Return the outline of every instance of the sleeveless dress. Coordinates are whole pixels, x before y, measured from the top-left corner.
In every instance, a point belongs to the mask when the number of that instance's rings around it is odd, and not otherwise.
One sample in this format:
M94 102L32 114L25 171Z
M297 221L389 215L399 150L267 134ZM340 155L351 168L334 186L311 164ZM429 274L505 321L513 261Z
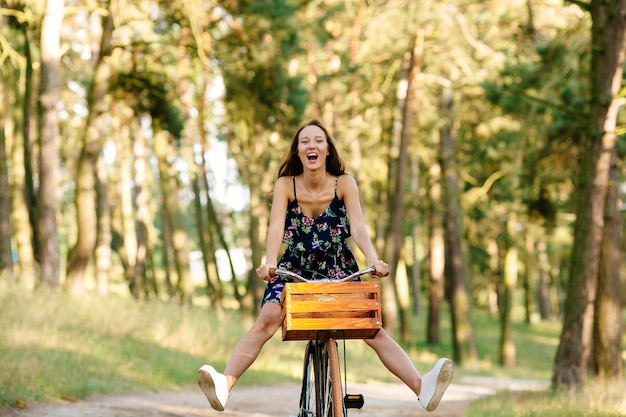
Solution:
M314 218L309 218L303 214L297 200L295 182L295 177L292 177L294 188L294 199L288 205L285 222L285 230L282 241L287 247L277 263L279 268L290 270L308 279L321 279L325 276L329 278L338 279L357 271L358 267L356 260L346 240L350 235L349 220L344 202L338 198L337 193L338 176L335 180L335 196L329 205L321 214ZM262 304L269 302L279 303L284 284L293 280L283 277L268 282Z

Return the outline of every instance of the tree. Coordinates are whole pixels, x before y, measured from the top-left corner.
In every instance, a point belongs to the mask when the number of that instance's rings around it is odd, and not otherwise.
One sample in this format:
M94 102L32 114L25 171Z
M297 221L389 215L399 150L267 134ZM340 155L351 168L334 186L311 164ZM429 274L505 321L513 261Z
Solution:
M51 287L59 287L61 283L60 270L60 246L57 225L58 203L56 194L59 187L60 163L60 138L57 105L59 99L60 79L60 62L61 58L60 37L61 29L64 13L64 0L47 0L41 28L40 48L41 52L41 61L38 109L39 117L39 191L37 225L37 238L40 251L40 282Z
M428 174L429 202L427 220L428 224L429 250L429 278L430 288L428 301L427 334L427 342L431 344L436 344L440 343L440 320L442 303L444 299L445 277L445 242L444 215L440 209L442 202L443 186L441 183L442 170L440 162L440 158L436 158L430 165ZM435 146L439 148L440 142L435 142Z
M171 233L168 237L167 243L172 249L174 265L177 276L175 299L181 304L187 304L191 301L192 291L189 272L189 248L188 235L184 226L179 198L175 167L169 158L172 154L171 144L167 138L171 138L168 131L159 131L154 138L154 149L159 165L159 180L163 201L164 218Z
M610 181L605 210L605 225L600 259L597 296L595 304L593 334L593 374L605 379L621 382L624 374L621 357L622 345L621 341L622 333L622 322L621 318L622 302L622 293L620 279L622 228L622 221L618 196L618 170L616 158L616 148L614 150L611 160Z
M455 146L455 133L452 127L452 122L455 118L454 113L454 96L451 89L443 87L441 91L441 98L440 105L443 122L440 130L441 142L441 155L442 175L444 182L444 199L446 208L445 217L445 247L446 251L445 264L445 273L447 296L450 305L452 326L453 353L455 362L462 364L477 360L477 354L471 317L471 301L467 287L465 263L462 248L463 220L460 203L457 166L454 152Z
M577 186L576 220L574 234L574 246L571 254L569 279L562 332L556 356L552 382L553 387L583 388L591 349L594 318L595 301L597 292L600 251L603 233L606 198L608 190L611 157L616 139L615 127L619 102L616 95L621 85L623 58L624 37L626 26L626 0L591 0L589 4L579 3L591 13L592 21L589 124L583 133L580 152L580 165Z
M404 240L404 229L406 205L405 201L406 191L406 183L408 178L409 160L408 150L412 131L412 122L415 116L415 100L416 88L415 83L417 75L420 71L421 60L423 52L423 32L420 32L412 37L412 49L408 61L406 77L406 91L403 95L403 99L401 103L401 111L399 116L402 120L397 123L401 126L397 146L392 151L390 157L390 183L388 199L389 203L389 212L392 214L386 241L386 249L385 258L390 262L390 269L393 279L390 286L392 290L397 290L396 280L401 257L402 248ZM405 343L410 343L410 332L409 319L410 311L407 306L401 306L400 311L401 320L400 324L402 339ZM394 321L386 320L390 329L394 329ZM400 294L396 294L397 299L401 299Z
M9 146L7 156L11 163L9 182L11 189L11 218L15 255L17 255L17 280L31 288L37 280L35 255L38 253L36 240L33 236L33 232L36 228L36 219L35 215L36 197L33 178L33 144L32 133L34 125L34 72L31 39L38 37L33 29L37 27L33 21L40 13L28 5L16 3L9 3L2 1L0 5L3 15L2 22L3 26L2 39L3 54L7 59L0 62L4 72L6 103L12 103L12 112L6 112L4 131Z
M6 280L15 281L11 244L12 229L10 222L11 202L10 195L11 197L7 161L7 144L5 132L6 122L0 117L0 280ZM0 85L0 99L4 98L4 86L2 82Z
M77 221L77 235L76 242L69 253L67 262L66 287L75 294L82 294L83 290L85 270L94 253L96 247L98 227L97 196L97 165L102 152L103 142L102 128L99 124L101 115L109 108L104 99L109 87L108 83L112 73L111 63L106 61L112 50L113 18L108 7L111 3L106 1L105 15L102 20L102 32L100 44L98 50L92 52L95 57L93 77L88 88L87 108L88 112L85 130L82 138L81 151L77 167L75 200Z

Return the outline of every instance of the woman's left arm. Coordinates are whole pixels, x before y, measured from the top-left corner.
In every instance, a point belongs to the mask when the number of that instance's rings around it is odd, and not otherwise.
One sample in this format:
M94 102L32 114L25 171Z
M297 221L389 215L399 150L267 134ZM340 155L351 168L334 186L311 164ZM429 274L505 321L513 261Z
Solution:
M353 177L348 175L343 175L339 177L338 190L338 197L343 199L349 218L351 235L354 241L366 258L367 266L376 269L376 276L386 276L389 272L387 264L378 259L372 244L368 230L365 224L361 205L358 187Z

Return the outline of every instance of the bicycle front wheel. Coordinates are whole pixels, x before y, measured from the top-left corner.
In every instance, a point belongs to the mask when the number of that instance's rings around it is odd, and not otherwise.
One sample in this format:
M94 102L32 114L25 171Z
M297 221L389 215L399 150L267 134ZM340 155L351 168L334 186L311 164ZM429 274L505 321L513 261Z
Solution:
M343 402L342 388L339 361L337 345L335 339L327 339L324 344L325 369L324 376L323 394L322 398L324 398L323 404L322 417L345 417L346 414Z
M318 378L317 375L319 374L318 369L322 361L321 354L317 341L310 341L306 347L304 361L302 386L300 400L298 417L316 417L320 401L316 399L317 395L316 383Z

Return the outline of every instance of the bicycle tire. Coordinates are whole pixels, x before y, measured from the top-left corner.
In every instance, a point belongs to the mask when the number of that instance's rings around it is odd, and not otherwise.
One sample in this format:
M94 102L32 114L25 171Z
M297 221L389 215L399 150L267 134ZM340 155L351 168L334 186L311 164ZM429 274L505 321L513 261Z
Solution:
M315 374L317 349L313 342L308 342L305 350L303 370L302 386L301 390L298 417L316 417L317 413Z
M326 407L328 397L327 392L328 370L328 357L322 340L316 340L311 342L315 352L313 356L314 360L314 373L315 395L316 412L315 417L333 417L328 413L332 412Z
M325 348L328 368L327 373L327 405L329 401L332 412L328 417L346 417L347 414L344 406L342 388L338 350L336 341L333 339L327 339L325 342Z

